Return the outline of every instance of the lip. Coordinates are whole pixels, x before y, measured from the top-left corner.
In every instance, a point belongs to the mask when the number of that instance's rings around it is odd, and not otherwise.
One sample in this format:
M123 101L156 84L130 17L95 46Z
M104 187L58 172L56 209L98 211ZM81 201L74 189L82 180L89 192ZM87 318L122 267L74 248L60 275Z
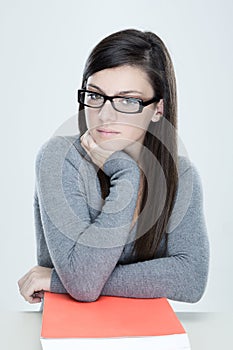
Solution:
M108 129L97 129L97 131L102 133L109 134L119 134L120 132Z

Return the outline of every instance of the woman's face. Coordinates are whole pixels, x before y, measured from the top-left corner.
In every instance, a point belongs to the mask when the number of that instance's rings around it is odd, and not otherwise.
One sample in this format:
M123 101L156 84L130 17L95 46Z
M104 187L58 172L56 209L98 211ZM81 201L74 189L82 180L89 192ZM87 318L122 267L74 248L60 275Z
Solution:
M129 146L138 147L142 144L146 131L154 113L156 107L154 103L145 107L141 113L129 114L118 112L112 106L110 101L106 101L104 105L100 108L96 108L85 107L86 122L89 132L96 143L102 148L115 151L124 149ZM154 96L154 92L152 87L145 72L137 67L125 65L123 66L105 69L95 73L87 79L86 89L103 95L112 96L119 96L140 98L144 101L151 100Z

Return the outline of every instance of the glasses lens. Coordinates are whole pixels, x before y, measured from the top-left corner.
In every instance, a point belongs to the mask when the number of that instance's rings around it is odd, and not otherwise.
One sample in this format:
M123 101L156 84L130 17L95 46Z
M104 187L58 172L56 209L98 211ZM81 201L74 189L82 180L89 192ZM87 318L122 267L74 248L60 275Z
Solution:
M92 107L100 107L102 106L104 102L104 98L100 94L93 92L85 91L80 93L80 102L87 106Z
M134 98L115 98L114 100L113 98L114 107L119 111L125 113L135 113L139 111L140 107L140 103L138 99Z

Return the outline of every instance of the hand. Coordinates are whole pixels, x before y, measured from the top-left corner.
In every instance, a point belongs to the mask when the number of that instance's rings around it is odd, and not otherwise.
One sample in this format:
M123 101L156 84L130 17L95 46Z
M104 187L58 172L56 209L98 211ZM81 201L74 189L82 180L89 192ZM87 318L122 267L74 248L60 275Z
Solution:
M21 294L24 298L27 301L32 304L35 303L39 303L43 297L44 291L50 291L50 286L52 269L47 267L35 266L18 281L19 290Z
M82 147L84 148L90 157L93 162L94 163L100 168L103 170L103 168L105 161L116 151L112 150L106 150L97 145L89 132L89 130L88 130L80 137Z

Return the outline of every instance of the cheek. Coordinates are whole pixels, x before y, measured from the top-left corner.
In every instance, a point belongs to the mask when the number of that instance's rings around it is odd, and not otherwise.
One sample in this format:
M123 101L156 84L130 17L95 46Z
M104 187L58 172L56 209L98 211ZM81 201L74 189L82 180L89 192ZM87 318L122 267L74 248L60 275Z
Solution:
M125 128L124 133L125 137L130 140L135 141L142 137L145 134L146 128L144 125L139 126L139 125L135 126L130 126L127 128Z
M129 138L132 139L136 139L142 136L147 131L149 124L151 120L150 118L143 118L142 116L142 118L135 120L134 121L131 125L127 125L129 126L124 128L126 129L125 131Z
M104 124L106 125L111 124L113 124L114 123L110 120L104 120L104 121L100 119L99 115L99 111L98 110L90 109L87 108L85 111L85 118L88 130L89 129L94 129Z
M88 129L90 129L94 127L95 127L96 123L97 124L95 116L87 110L85 112L85 118Z

